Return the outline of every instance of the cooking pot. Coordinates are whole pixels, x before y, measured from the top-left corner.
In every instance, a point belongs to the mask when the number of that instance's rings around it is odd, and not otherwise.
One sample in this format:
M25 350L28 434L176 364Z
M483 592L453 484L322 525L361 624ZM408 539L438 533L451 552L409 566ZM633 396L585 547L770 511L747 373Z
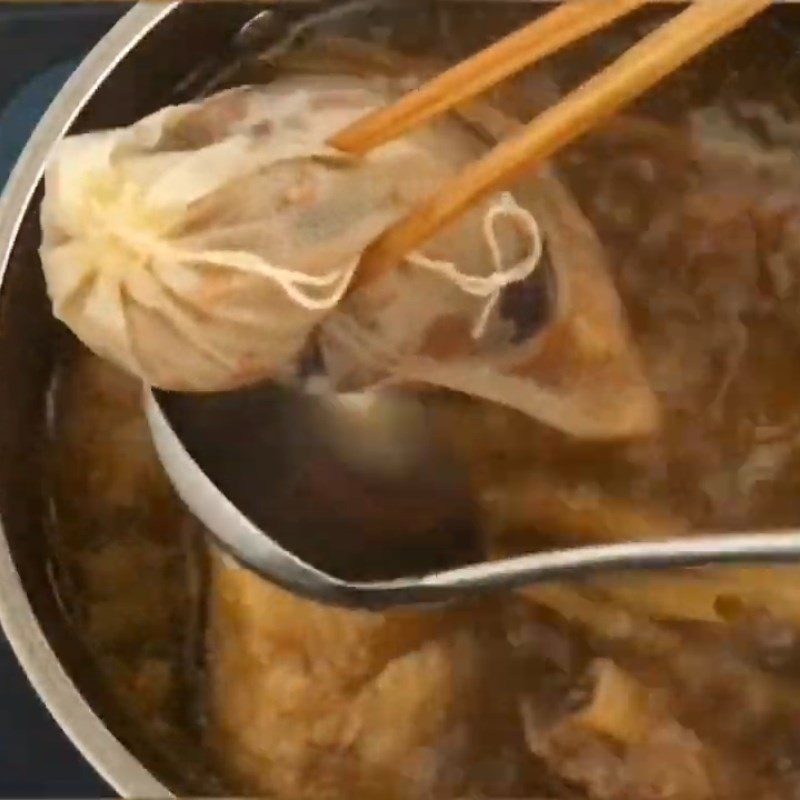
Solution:
M147 2L135 6L99 43L65 85L37 127L9 181L0 205L0 622L28 676L55 718L101 775L123 796L144 797L214 793L215 787L190 777L198 772L165 755L164 743L135 723L108 688L63 607L61 589L50 544L53 523L45 477L54 370L74 343L52 316L38 259L41 177L49 152L66 132L124 125L175 100L184 79L225 52L243 23L265 9L264 4L162 4ZM422 37L440 47L435 31L422 31L408 8L423 8L434 15L441 2L483 6L474 46L530 17L530 0L397 0L395 18L411 29L409 41L417 45ZM292 17L317 6L312 0L276 0L283 14Z

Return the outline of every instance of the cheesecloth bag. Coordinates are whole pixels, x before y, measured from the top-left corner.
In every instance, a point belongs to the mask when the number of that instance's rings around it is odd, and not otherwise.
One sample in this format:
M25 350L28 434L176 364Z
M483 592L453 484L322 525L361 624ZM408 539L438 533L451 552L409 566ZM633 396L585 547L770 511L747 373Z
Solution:
M282 375L302 350L310 332L341 299L363 248L383 229L479 154L485 146L461 124L449 118L360 160L348 159L325 145L327 138L356 118L386 102L397 88L388 78L342 75L283 76L267 86L232 89L197 103L166 108L126 128L68 137L58 148L45 174L41 258L54 312L90 348L155 386L172 390L219 391ZM480 208L459 225L463 232L480 224Z

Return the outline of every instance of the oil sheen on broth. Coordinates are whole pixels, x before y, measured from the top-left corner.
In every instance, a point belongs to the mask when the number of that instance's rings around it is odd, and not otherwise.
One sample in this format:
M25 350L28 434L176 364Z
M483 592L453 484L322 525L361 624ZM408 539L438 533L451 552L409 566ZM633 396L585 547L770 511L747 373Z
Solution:
M376 615L325 608L291 597L205 549L195 526L171 495L149 445L132 381L83 352L70 362L62 388L54 488L61 521L55 547L70 612L127 712L142 721L177 770L192 771L205 791L295 798L421 798L465 796L610 800L788 800L800 793L800 572L794 568L713 571L607 578L575 585L544 586L458 609ZM664 417L658 435L619 444L587 444L534 423L513 412L454 397L441 402L441 416L470 464L495 553L519 552L564 543L665 537L700 530L796 525L800 425L800 114L789 10L760 22L682 72L625 117L617 119L559 158L559 170L599 234ZM652 24L643 17L517 81L512 102L522 119ZM475 19L466 14L449 20L454 38L474 47ZM213 776L195 765L213 763Z

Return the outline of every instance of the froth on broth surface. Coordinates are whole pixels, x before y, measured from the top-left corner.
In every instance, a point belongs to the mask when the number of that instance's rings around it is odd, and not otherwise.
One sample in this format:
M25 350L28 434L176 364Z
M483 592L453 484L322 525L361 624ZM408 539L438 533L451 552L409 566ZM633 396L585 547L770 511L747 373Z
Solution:
M149 444L133 381L82 352L63 367L52 484L60 519L53 539L68 610L128 713L139 719L173 762L196 775L208 792L315 799L472 797L631 800L788 800L800 793L800 570L796 568L707 571L607 578L575 585L543 586L457 609L375 615L324 608L289 596L206 550L201 533L173 497ZM442 419L469 460L496 553L519 552L553 545L797 525L800 448L800 119L794 13L788 8L772 13L681 72L632 110L563 154L556 167L599 235L648 377L662 407L663 425L655 436L602 445L578 441L502 409L453 397L440 402ZM524 119L653 24L646 15L593 39L518 80L510 104ZM487 10L464 11L448 19L451 40L475 48Z

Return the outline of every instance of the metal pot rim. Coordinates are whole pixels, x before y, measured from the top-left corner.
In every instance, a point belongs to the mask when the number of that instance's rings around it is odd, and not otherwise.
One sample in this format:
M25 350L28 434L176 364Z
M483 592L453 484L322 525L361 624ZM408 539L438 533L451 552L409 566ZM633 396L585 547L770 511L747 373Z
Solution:
M47 640L31 605L11 555L10 543L0 522L0 624L30 681L50 712L78 749L104 779L123 797L164 797L172 795L110 731L89 705L63 668ZM108 75L143 38L176 7L179 3L141 2L128 12L104 37L81 63L54 100L32 134L9 179L0 201L0 287L22 219L41 176L49 153Z

